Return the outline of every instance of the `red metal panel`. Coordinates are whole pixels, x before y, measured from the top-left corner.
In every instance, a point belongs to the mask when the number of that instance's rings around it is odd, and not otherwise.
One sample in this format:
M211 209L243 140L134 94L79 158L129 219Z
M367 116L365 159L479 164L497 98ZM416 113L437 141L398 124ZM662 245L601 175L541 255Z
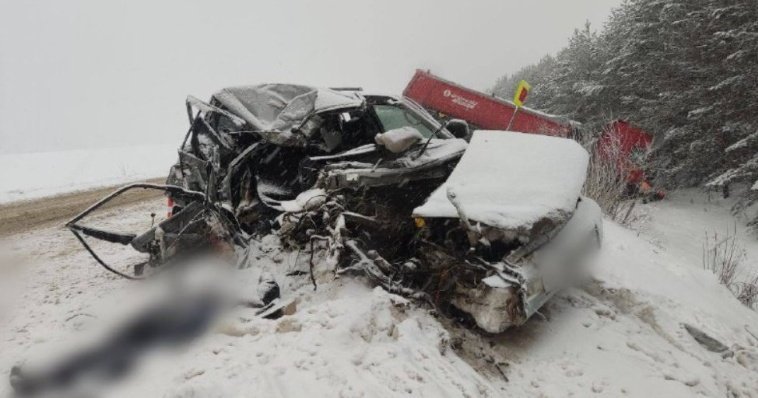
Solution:
M499 98L469 89L438 77L426 71L417 70L405 89L403 94L424 106L455 118L460 118L478 126L483 129L504 130L511 125L510 130L520 132L553 135L566 137L571 133L571 127L568 122L555 119L527 108L520 108L511 124L511 120L516 108L514 104Z
M605 129L598 142L598 149L605 155L612 150L617 153L623 158L628 158L633 151L638 149L643 150L647 150L651 145L653 138L651 134L633 126L627 122L620 119L609 124Z
M652 144L653 136L645 131L635 127L623 120L618 120L611 123L605 128L596 145L596 151L602 158L615 163L617 168L623 173L627 173L627 182L634 184L646 181L646 177L640 165L636 164L632 154L636 150L640 150L647 151Z

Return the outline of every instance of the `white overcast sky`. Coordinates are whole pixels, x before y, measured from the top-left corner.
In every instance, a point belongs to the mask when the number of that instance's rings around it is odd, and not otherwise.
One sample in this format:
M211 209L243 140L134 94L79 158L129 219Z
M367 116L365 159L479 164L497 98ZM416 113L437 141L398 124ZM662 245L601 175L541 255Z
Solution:
M452 0L405 1L395 0L365 1L352 0L202 1L0 0L0 153L23 152L128 145L178 143L187 127L183 101L188 93L204 99L223 86L269 82L288 82L327 86L361 86L372 91L400 93L416 68L430 69L441 76L481 90L491 87L496 79L563 47L573 30L588 20L598 29L621 0Z

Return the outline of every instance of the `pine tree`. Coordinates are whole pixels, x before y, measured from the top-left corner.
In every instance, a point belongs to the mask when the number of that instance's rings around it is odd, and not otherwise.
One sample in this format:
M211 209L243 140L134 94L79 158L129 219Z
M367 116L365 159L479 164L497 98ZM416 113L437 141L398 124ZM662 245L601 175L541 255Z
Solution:
M730 184L744 183L755 189L743 195L742 208L758 200L758 40L758 5L755 0L628 0L614 10L601 33L592 32L589 26L576 30L565 48L557 54L498 81L495 91L508 95L517 80L527 78L535 89L530 104L553 113L563 114L582 122L592 131L599 131L602 125L615 118L626 119L656 135L655 148L650 158L650 168L657 184L672 187L703 185L720 189Z

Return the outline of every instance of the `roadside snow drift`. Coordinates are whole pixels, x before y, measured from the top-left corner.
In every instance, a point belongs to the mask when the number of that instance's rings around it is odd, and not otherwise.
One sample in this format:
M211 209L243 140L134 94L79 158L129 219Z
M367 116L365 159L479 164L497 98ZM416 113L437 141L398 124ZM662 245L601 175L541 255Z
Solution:
M648 241L649 237L606 220L605 241L592 282L580 288L567 289L550 300L541 311L545 317L532 317L525 325L491 337L465 329L425 306L373 288L362 279L320 280L315 292L308 278L309 254L284 250L274 236L265 237L251 254L256 268L241 270L239 277L257 281L256 272L271 272L282 288L282 296L298 300L295 312L276 320L259 319L243 311L232 314L212 333L192 343L186 350L162 357L147 357L129 381L113 386L108 396L216 397L239 396L284 397L402 397L569 397L758 397L758 314L741 305L713 274L681 257L680 242L670 235L664 247ZM69 344L73 336L102 325L102 315L131 308L131 300L119 300L134 283L116 277L97 266L67 230L48 228L12 237L0 245L0 294L11 292L4 285L17 286L16 299L0 300L0 369L5 375L13 364L30 357L31 351ZM149 225L153 205L164 205L158 201L107 210L97 220L109 228L122 229ZM697 342L684 328L685 324L698 328L729 348L727 352L712 352ZM681 224L709 205L680 200L680 217L648 221ZM10 395L7 377L0 380L0 396ZM747 255L750 263L758 260L750 250Z
M31 199L110 185L125 183L140 179L152 178L165 176L176 156L176 145L150 145L132 147L87 149L53 152L46 152L0 155L0 203Z
M547 218L559 221L564 220L574 211L584 181L589 157L586 151L575 141L561 138L504 131L476 131L463 157L446 182L434 192L424 204L413 211L415 216L426 217L457 218L459 213L447 197L448 187L452 189L469 219L494 227L509 229L524 227L528 228L537 221Z

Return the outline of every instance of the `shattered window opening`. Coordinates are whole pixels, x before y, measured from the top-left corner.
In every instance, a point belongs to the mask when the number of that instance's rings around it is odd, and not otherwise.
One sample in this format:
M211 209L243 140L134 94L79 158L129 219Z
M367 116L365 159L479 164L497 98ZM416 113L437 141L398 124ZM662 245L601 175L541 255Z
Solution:
M436 129L434 128L409 110L399 105L394 105L376 104L373 108L383 128L384 132L408 126L413 127L419 131L425 139L431 137Z

